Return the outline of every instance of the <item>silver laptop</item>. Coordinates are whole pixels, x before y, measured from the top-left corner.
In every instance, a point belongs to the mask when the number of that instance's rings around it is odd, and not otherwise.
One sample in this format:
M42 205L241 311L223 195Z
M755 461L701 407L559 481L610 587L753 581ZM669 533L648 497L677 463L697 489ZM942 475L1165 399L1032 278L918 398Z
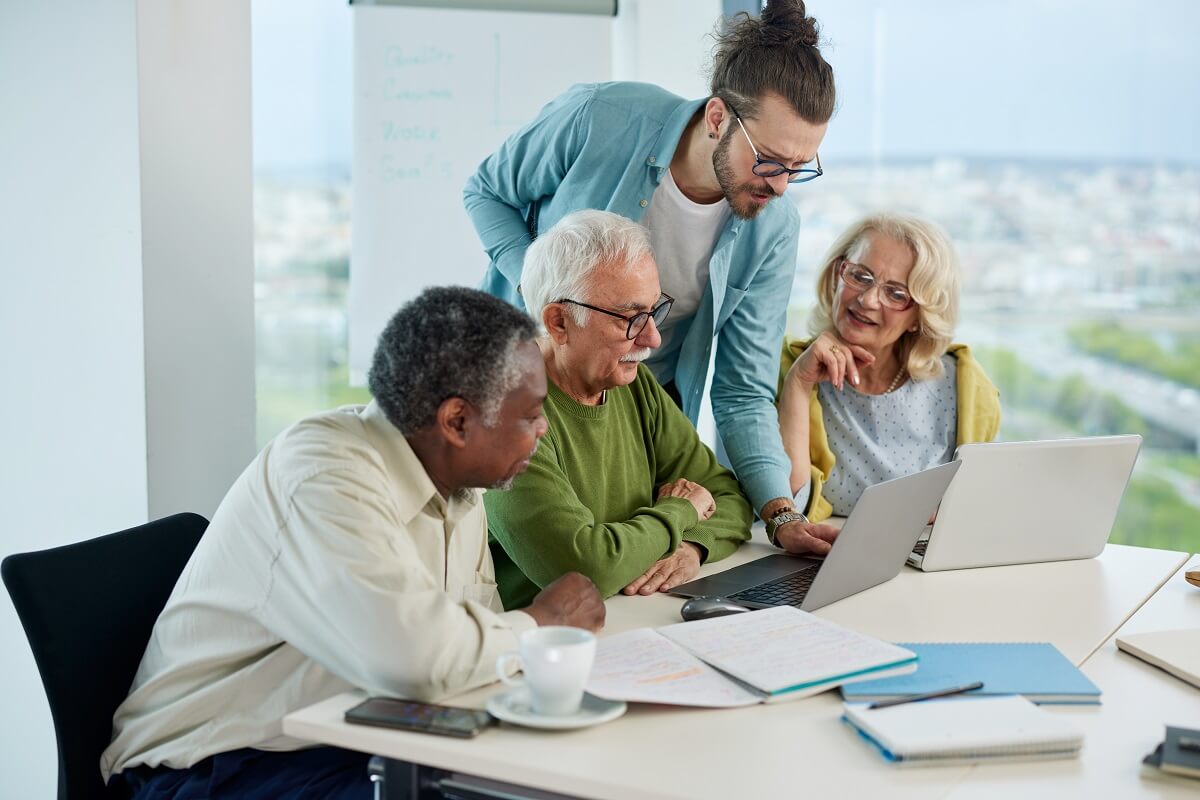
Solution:
M1057 440L960 445L955 456L963 464L944 496L935 521L915 547L907 563L925 571L931 571L1086 558L1100 554L1106 543L1143 439L1138 434Z
M809 612L889 580L898 574L959 466L956 461L934 468L872 486L864 491L835 541L831 550L824 559L781 554L768 556L676 587L669 592L682 597L721 596L752 609L791 604Z

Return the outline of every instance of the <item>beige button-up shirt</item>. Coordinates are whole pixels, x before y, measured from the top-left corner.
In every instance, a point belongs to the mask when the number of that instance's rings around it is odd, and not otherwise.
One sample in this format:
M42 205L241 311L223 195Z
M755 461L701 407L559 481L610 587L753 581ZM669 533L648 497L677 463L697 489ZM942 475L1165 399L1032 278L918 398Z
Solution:
M536 625L524 611L501 612L488 545L485 513L479 491L466 491L442 498L405 439L374 403L319 414L299 422L272 441L244 471L224 499L158 619L129 694L114 716L114 739L100 760L104 777L139 764L185 768L213 754L246 747L276 750L296 749L309 743L282 736L281 721L287 713L355 687L386 695L429 700L491 681L497 655L516 648L516 635Z

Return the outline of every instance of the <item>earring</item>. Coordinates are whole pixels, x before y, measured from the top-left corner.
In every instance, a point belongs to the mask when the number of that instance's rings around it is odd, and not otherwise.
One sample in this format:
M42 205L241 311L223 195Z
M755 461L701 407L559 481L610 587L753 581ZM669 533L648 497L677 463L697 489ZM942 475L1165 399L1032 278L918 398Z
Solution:
M716 133L711 132L709 133L708 134L708 138L712 139L716 139L717 137Z

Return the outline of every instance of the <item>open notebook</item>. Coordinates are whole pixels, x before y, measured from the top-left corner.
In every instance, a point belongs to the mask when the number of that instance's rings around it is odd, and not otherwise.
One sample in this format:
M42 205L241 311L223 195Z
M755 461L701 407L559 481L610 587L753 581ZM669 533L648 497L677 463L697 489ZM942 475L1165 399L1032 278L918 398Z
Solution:
M844 719L889 761L902 766L954 764L1068 758L1077 756L1083 744L1083 736L1072 720L1043 710L1021 696L961 698L916 702L875 709L863 704L844 703Z
M604 699L709 707L735 707L809 696L847 682L909 672L915 669L916 657L911 651L869 637L790 606L778 607L655 628L641 628L601 638L586 691Z

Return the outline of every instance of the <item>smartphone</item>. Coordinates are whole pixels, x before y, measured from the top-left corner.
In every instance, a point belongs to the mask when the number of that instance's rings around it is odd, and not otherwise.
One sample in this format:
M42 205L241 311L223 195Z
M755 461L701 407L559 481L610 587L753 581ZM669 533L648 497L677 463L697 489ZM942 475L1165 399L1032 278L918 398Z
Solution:
M372 697L346 711L344 718L346 722L468 738L476 736L495 721L486 711L453 707L384 697Z

